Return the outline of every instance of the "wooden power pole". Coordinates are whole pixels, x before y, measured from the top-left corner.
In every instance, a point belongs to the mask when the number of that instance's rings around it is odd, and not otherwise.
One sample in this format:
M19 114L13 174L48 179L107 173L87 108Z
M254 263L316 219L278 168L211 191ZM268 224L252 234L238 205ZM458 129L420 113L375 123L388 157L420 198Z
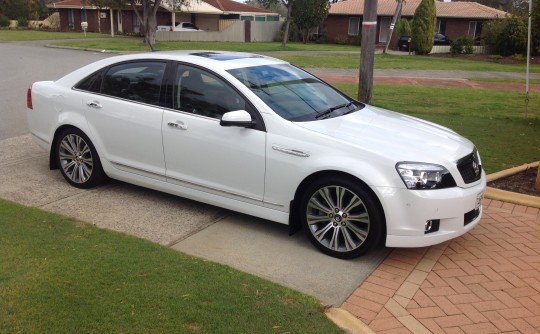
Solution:
M362 25L362 34L361 49L358 96L358 100L369 104L372 98L373 80L374 59L376 39L377 23L377 0L365 0L364 5L364 9Z

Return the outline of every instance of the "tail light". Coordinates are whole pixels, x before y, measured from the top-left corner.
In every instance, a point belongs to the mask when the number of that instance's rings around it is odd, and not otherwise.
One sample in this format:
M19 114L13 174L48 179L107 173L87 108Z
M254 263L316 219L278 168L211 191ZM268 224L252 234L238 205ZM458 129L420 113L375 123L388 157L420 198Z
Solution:
M34 84L30 84L30 85L27 91L27 108L29 109L33 109L32 98L32 85Z

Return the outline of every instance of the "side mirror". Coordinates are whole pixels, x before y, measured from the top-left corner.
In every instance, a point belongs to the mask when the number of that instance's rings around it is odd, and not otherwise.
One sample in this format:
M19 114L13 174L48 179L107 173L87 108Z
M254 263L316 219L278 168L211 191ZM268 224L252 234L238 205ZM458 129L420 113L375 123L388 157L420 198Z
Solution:
M238 111L233 111L225 113L222 117L220 121L220 126L231 126L251 128L255 126L256 122L252 119L250 114L244 110L236 110Z

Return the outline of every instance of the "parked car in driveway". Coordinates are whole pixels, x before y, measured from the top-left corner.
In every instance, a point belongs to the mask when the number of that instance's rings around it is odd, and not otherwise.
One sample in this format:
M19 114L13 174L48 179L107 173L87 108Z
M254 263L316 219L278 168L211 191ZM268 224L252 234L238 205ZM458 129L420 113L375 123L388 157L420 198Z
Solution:
M78 188L90 188L101 183L108 177L173 194L289 225L292 232L304 227L312 243L326 254L341 258L351 258L364 254L382 238L388 247L421 247L440 243L466 233L480 221L486 181L479 154L473 143L451 130L432 123L358 102L307 72L278 59L245 53L176 51L126 55L108 58L83 67L55 81L34 82L27 91L27 117L30 130L36 142L50 153L50 169L59 169L68 183Z
M196 26L190 22L181 22L173 27L171 23L171 25L161 25L157 26L157 31L203 31Z
M445 35L440 33L435 33L434 36L434 45L450 45L452 41ZM411 36L400 36L398 40L398 49L404 51L409 51L409 45L411 41Z

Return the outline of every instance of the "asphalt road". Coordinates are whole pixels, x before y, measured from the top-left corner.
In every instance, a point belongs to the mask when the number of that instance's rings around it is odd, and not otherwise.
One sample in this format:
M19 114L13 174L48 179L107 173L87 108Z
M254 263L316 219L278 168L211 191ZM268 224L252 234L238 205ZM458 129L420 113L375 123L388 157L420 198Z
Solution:
M25 43L3 42L0 45L0 134L0 140L28 133L25 114L27 89L32 82L44 80L55 80L82 66L103 58L110 57L110 53L85 52L74 50L47 48L43 47L43 42L29 42Z
M29 42L25 43L0 43L0 197L20 203L69 216L105 228L137 236L189 254L229 265L241 270L276 282L314 296L327 305L339 306L371 273L384 258L389 250L381 247L363 258L347 261L331 258L317 251L301 232L289 237L287 226L228 211L178 197L114 181L90 190L83 190L71 187L64 181L58 171L49 171L47 154L34 143L28 132L25 113L27 88L32 82L42 80L55 80L81 66L113 54L42 47L46 42Z

